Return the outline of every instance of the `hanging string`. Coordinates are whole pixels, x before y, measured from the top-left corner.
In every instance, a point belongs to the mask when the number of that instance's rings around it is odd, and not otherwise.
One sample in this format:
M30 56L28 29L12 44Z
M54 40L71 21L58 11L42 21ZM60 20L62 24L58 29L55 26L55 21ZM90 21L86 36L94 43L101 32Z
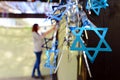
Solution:
M90 9L88 11L89 14L91 14L91 11L90 10L92 6L91 1L92 0L88 0L88 4Z
M92 77L92 76L89 65L87 59L87 55L86 57L85 51L83 51L83 55L85 60L86 65L90 78Z

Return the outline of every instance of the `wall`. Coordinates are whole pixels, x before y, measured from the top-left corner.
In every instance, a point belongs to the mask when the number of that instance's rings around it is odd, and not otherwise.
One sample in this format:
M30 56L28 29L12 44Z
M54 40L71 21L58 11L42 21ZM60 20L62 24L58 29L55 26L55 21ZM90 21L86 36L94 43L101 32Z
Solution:
M60 65L57 73L58 75L58 80L78 80L79 77L83 78L82 79L82 80L86 80L86 68L84 64L84 62L83 60L82 66L81 68L79 64L79 67L81 70L82 68L80 76L78 77L78 59L77 61L78 52L76 51L71 51L68 46L67 47L64 43L63 45L64 39L64 38L66 35L66 28L65 27L66 23L64 19L60 22L59 35L58 33L59 47L58 45L59 50L63 51L63 57L62 57ZM59 61L61 54L62 56L62 51L60 54L59 52L58 61Z

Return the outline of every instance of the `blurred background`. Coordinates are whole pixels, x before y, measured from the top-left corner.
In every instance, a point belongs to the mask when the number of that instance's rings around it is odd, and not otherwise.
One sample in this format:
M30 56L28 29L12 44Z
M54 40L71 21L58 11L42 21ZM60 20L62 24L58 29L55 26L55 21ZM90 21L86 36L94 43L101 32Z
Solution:
M35 58L35 56L33 52L33 45L31 29L32 25L35 23L39 24L42 28L41 28L43 32L48 30L49 28L50 30L51 22L46 18L45 14L52 11L52 7L53 5L57 5L59 3L51 3L36 1L20 1L22 0L16 1L18 0L10 1L2 1L0 0L0 56L0 78L1 80L4 78L21 77L31 76L32 70L34 64ZM45 65L41 65L42 74L44 75L48 75L49 73L49 69L44 68L44 66ZM43 64L46 58L43 57L42 60Z

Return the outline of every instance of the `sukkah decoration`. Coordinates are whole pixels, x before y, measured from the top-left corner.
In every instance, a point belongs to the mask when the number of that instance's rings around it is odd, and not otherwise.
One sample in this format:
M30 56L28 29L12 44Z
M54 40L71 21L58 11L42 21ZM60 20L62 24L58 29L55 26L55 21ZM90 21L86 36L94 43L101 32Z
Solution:
M47 58L45 65L45 67L50 68L52 71L54 68L56 73L56 65L52 65L57 63L56 62L56 61L59 51L57 47L59 43L56 38L56 34L58 30L59 27L63 27L58 25L60 21L61 21L63 17L66 17L66 28L69 28L70 32L72 32L72 35L76 38L72 41L74 42L70 45L69 43L70 49L70 50L75 51L82 51L82 55L84 55L85 62L87 66L87 69L89 73L90 77L92 77L91 74L89 66L87 61L87 57L89 59L91 63L95 63L94 62L97 56L100 51L112 51L112 50L106 41L105 38L108 28L106 28L98 27L91 22L88 18L85 11L83 9L83 5L82 5L80 0L67 0L66 3L62 2L60 2L58 6L54 7L56 8L52 10L54 11L46 15L49 17L46 19L55 20L56 22L57 26L57 31L55 31L53 38L52 46L51 48L46 50L46 54ZM86 4L86 8L90 13L90 10L93 10L97 16L98 14L99 16L101 8L106 8L108 5L107 0L87 0ZM95 33L99 38L100 39L96 47L87 47L85 42L82 36L86 36L84 37L88 40L89 39L87 31L91 31L95 32ZM54 59L53 64L51 64L50 59L51 56L50 55L52 52L54 55ZM70 42L72 40L68 40L67 36L66 38L64 39L68 41L66 42ZM72 22L73 23L75 23L75 26L68 24ZM75 46L79 43L81 45L78 47ZM90 53L92 51L94 52L92 56ZM103 44L106 47L102 47ZM58 64L57 67L58 68L60 64ZM70 14L71 16L67 15ZM61 56L60 61L62 58ZM59 61L58 61L59 63L61 62ZM65 4L60 4L63 3ZM66 34L68 33L67 31ZM83 34L84 33L86 34ZM52 72L51 73L52 75Z

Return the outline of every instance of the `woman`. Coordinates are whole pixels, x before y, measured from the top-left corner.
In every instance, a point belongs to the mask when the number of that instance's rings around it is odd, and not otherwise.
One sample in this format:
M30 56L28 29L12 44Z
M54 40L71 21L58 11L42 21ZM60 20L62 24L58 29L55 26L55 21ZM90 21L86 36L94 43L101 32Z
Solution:
M36 60L33 68L32 75L33 78L42 78L39 66L40 66L41 58L42 52L42 48L43 40L44 36L50 32L54 29L56 28L54 27L45 33L38 33L38 30L40 30L40 28L38 24L34 24L32 28L33 39L34 47L34 52L36 56ZM35 72L37 69L37 76L35 76Z

